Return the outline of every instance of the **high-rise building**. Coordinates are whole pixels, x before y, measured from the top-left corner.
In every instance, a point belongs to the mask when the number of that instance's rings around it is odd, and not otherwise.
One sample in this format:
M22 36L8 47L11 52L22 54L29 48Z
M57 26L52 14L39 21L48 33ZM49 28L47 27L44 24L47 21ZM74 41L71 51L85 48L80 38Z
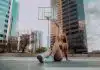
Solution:
M50 44L52 47L55 41L55 37L59 35L59 29L55 23L57 22L52 22L51 25L50 38Z
M67 36L68 36L69 47L71 50L72 48L74 52L78 53L87 52L87 44L86 35L85 20L84 5L84 0L62 0L62 8L63 14L62 12L63 18L63 29Z
M8 38L8 36L12 36L11 35L13 36L15 33L16 26L15 28L16 25L15 25L17 21L18 11L18 0L0 0L0 40L4 40Z
M43 39L43 32L41 31L34 31L32 32L34 41L33 48L33 52L35 52L37 48L39 48L43 47L43 42L42 44L43 40L42 37Z
M87 40L86 35L85 20L84 4L84 0L51 0L51 7L55 8L57 11L55 11L57 16L57 24L59 24L60 28L59 30L61 31L59 33L61 34L62 32L66 33L67 37L68 37L69 49L70 49L77 53L87 52L87 42L86 38Z
M62 15L62 1L60 0L51 0L51 8L53 8L53 15L51 15L55 18L53 20L55 21L51 21L51 40L50 38L51 42L51 45L53 45L55 41L54 41L56 36L60 36L58 35L62 34L63 30L63 26Z
M54 12L53 16L55 16L54 20L56 21L53 22L52 20L52 23L56 23L56 24L60 26L59 29L59 34L62 34L63 30L63 22L62 18L63 20L62 9L62 0L51 0L51 7L53 8L53 12Z
M11 36L15 36L17 32L16 33L16 29L18 18L18 14L19 8L19 4L18 0L13 0L12 7L12 20L13 20L11 25L11 29L10 34Z

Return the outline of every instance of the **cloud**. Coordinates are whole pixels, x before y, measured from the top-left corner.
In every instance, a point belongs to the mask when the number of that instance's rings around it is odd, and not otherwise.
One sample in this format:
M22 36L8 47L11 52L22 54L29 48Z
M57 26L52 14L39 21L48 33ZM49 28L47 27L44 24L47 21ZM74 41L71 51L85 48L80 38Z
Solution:
M90 2L86 5L85 6L85 11L90 15L94 15L99 16L100 14L100 7L99 9L100 5L100 0L96 0L94 1L90 0L92 1Z
M86 21L87 25L86 23L87 33L88 47L89 51L98 50L96 49L100 50L99 44L100 40L100 0L94 0L96 1L89 0L91 1L86 4L85 5L85 15Z

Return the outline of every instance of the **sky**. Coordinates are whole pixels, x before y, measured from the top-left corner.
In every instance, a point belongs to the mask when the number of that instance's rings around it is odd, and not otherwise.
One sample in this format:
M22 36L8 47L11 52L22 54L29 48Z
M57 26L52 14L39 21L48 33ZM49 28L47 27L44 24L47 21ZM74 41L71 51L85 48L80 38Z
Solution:
M38 20L38 7L50 7L50 1L48 0L19 0L19 17L17 30L21 32L25 31L34 30L39 30L43 31L43 46L46 46L47 42L47 37L48 33L47 29L48 31L47 24L48 26L48 21L46 20Z
M30 29L35 30L39 30L43 31L44 35L43 36L43 45L46 45L47 43L47 37L48 33L47 29L48 31L47 24L48 22L47 21L39 20L38 19L38 7L50 7L50 1L48 0L19 0L19 6L20 4L19 9L19 18L18 25L18 29L20 32L24 30L32 30ZM86 29L87 34L87 38L88 46L89 51L96 50L100 50L100 45L99 47L100 39L100 0L84 0L85 4L85 15L86 27L87 31Z
M85 0L85 16L86 24L87 38L88 48L89 52L93 51L94 50L100 50L100 45L99 47L100 43L100 0ZM88 1L88 2L87 3L87 1Z

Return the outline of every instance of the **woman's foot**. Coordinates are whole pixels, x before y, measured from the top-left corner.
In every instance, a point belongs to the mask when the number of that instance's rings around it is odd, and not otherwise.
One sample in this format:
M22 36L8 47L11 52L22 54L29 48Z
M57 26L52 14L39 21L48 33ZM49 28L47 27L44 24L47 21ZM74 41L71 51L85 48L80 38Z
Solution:
M38 55L37 58L38 59L40 63L44 63L43 58L41 55Z

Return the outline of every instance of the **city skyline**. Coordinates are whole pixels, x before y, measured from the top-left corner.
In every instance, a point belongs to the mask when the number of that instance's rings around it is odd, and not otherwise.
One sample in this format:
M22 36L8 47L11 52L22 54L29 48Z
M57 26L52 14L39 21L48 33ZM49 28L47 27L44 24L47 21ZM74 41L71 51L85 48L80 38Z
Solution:
M46 46L47 46L47 37L48 33L47 28L48 30L47 24L48 26L48 21L44 20L38 20L38 7L50 7L50 0L42 0L44 1L39 0L33 1L35 0L19 0L19 17L18 26L17 30L21 31L26 30L24 31L28 30L32 30L30 29L35 30L41 30L43 33L43 45Z
M99 14L100 16L100 11L99 4L100 6L99 1L100 0L83 0L84 4L83 2L84 7L83 5L84 9L85 19L85 21L84 21L86 25L84 26L86 26L87 40L87 47L89 52L93 51L94 50L100 50L99 46L100 38L99 40L100 33L99 29L100 31L99 23L100 19ZM79 19L81 20L84 19L84 16L82 16L82 12L79 13L80 15ZM56 6L56 4L53 4L53 6ZM78 2L79 0L76 1ZM82 6L81 4L80 6ZM82 11L81 9L80 11ZM96 24L97 23L99 24Z
M72 70L76 69L81 70L81 69L90 70L100 70L100 42L100 0L0 0L0 70L56 70L54 69L61 70Z
M99 38L97 37L97 35L94 35L95 32L92 32L94 30L92 29L94 26L97 27L97 29L95 29L95 31L99 33L100 28L98 27L99 24L94 25L94 23L98 23L99 22L100 17L99 17L100 14L99 13L100 12L100 8L99 8L99 0L96 0L94 1L94 0L89 0L87 1L87 0L84 0L85 4L86 7L85 7L85 10L87 10L88 11L87 17L86 16L87 20L86 19L87 23L92 23L88 25L93 26L89 28L89 27L87 27L88 33L92 33L93 37L92 37L95 42L94 46L96 46L96 49L100 49L98 45L100 44L98 42L99 42ZM21 22L18 22L20 24L19 30L22 30L25 28L27 30L27 29L32 29L33 28L33 30L42 30L44 32L45 35L44 35L44 37L47 36L47 27L46 26L48 25L46 24L47 23L47 21L38 21L38 20L36 20L37 14L35 14L35 16L32 17L31 14L23 14L21 13L21 17L20 17L21 19L19 21L21 21ZM37 3L33 4L34 3L34 1L30 0L30 2L27 1L21 0L21 3L20 4L24 4L20 6L24 6L19 9L22 9L21 11L23 10L23 11L27 11L25 13L28 13L30 9L29 10L25 9L29 5L29 7L31 7L31 4L32 6L35 6L34 9L38 10L38 7L43 6L44 7L44 6L48 6L48 4L50 4L50 1L48 1L46 0L46 1L42 2L38 0L38 1L35 1ZM32 22L37 22L39 24L43 26L45 25L45 27L40 27L40 28L38 28L38 25L35 25L35 23ZM23 20L25 20L26 21L27 20L27 22L26 22L27 24L26 25L24 25L24 23ZM46 41L46 38L44 39L44 42L42 42L46 44L47 41ZM28 19L26 19L22 17L26 17L26 16L29 17ZM31 15L32 18L34 18L34 20L33 19L29 19ZM92 49L89 50L95 49L93 46L91 47ZM31 23L30 22L28 23L28 21L32 21ZM32 27L32 25L35 25L34 27ZM48 4L46 4L46 1L47 1ZM32 9L32 11L31 12L33 12L34 10ZM42 3L44 3L43 5ZM26 7L24 7L26 5ZM23 10L23 9L25 9L25 10ZM89 17L88 15L90 15ZM28 24L30 24L29 26ZM41 3L41 6L40 3ZM24 8L22 9L22 8ZM36 13L36 11L35 12ZM89 18L91 18L89 19ZM23 27L23 26L25 26ZM30 2L31 2L31 3ZM30 5L29 4L30 4ZM33 5L32 4L33 4ZM40 6L39 6L40 5ZM29 19L29 20L28 20ZM22 23L21 22L22 22ZM20 23L21 23L21 24ZM22 29L21 29L22 28ZM98 35L99 36L99 35ZM98 39L97 38L98 38ZM94 39L95 39L95 40ZM98 41L97 40L98 40ZM92 42L93 43L93 42ZM97 44L98 44L98 45Z

